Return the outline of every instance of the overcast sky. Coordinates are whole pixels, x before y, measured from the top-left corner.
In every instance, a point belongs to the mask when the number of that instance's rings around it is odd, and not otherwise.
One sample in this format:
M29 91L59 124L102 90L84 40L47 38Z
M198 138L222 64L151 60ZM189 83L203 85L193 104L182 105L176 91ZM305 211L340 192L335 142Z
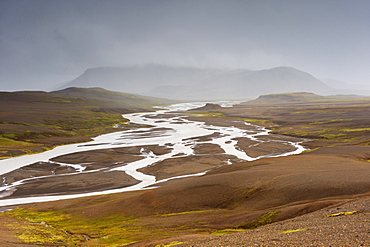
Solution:
M331 78L354 84L370 84L370 0L234 0L128 0L122 1L104 0L0 0L0 91L17 90L48 90L58 84L72 80L81 74L88 68L104 66L120 66L153 63L180 66L195 66L199 67L263 69L279 66L291 66L310 73L319 78Z

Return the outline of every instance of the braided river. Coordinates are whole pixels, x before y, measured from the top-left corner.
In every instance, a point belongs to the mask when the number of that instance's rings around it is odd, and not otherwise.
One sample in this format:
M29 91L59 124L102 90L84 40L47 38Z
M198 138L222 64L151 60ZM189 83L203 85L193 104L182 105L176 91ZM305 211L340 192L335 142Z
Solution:
M129 120L129 124L141 127L120 130L121 126L116 126L118 131L96 137L90 142L58 146L51 150L40 153L21 156L0 160L0 174L3 180L0 186L0 206L5 206L50 201L116 193L155 188L158 184L169 180L192 176L200 176L208 173L205 171L181 175L163 179L159 179L152 175L145 174L138 170L169 159L185 157L195 155L194 146L201 144L214 144L223 150L224 154L232 156L244 161L251 161L263 158L299 154L305 150L300 141L268 139L270 130L243 121L246 128L231 126L218 126L199 121L192 121L186 118L190 115L181 112L191 109L204 106L206 102L193 102L172 105L164 109L159 109L155 112L136 113L122 115ZM52 161L52 159L59 156L89 151L129 147L155 146L167 148L167 153L156 154L148 148L141 148L139 153L140 159L132 162L117 162L110 168L105 168L101 176L110 172L123 172L137 180L137 184L110 189L102 189L80 193L59 193L11 197L18 187L41 179L84 174L102 171L104 168L86 169L86 163L72 164ZM247 138L255 143L270 142L278 142L291 147L288 152L264 154L256 157L249 156L244 150L238 148L237 138ZM44 162L55 166L66 167L74 171L64 174L56 174L51 171L47 174L18 178L9 182L7 175L18 170L36 163L42 164ZM225 108L236 102L216 102ZM225 165L232 165L232 160L225 160ZM209 138L199 138L208 136Z

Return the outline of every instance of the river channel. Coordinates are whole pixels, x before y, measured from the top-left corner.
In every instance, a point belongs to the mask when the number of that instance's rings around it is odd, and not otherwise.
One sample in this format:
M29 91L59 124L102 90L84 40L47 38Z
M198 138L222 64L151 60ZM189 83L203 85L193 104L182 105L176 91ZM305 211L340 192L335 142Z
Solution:
M59 146L46 152L0 160L0 173L4 182L0 188L0 206L4 206L75 198L147 189L155 187L159 183L174 179L191 176L203 176L207 171L198 172L159 179L153 175L143 173L137 170L171 159L195 155L194 147L201 144L216 145L223 150L224 155L228 155L244 161L253 161L261 158L283 156L298 154L305 150L300 141L282 140L268 140L269 130L265 128L247 123L242 123L247 127L224 126L210 125L200 121L192 121L186 118L189 115L180 112L203 106L206 102L194 102L172 105L167 108L153 112L126 114L122 117L130 120L129 124L141 126L120 131L117 125L118 131L96 137L90 142ZM64 193L60 191L58 193L10 197L14 192L23 185L38 181L66 176L87 175L85 174L101 172L101 177L110 172L123 172L138 182L134 184L112 189L101 189L80 193ZM64 163L52 161L52 159L60 156L96 150L136 147L154 147L152 146L166 148L167 152L157 154L148 148L140 148L139 159L131 162L115 162L113 167L86 169L87 165L83 163ZM265 154L253 157L243 150L239 148L237 138L247 138L251 141L258 143L275 141L292 147L288 152ZM53 172L25 177L20 176L18 180L13 177L9 183L7 174L13 174L33 164L45 164L66 167L70 170L68 174L57 174ZM231 106L233 102L218 102L223 106ZM224 165L232 165L232 160L226 159Z

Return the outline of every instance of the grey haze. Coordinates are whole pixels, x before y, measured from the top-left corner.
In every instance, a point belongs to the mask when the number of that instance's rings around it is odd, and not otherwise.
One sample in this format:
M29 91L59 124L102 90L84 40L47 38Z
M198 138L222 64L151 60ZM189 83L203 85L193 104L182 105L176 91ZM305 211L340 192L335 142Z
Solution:
M76 78L89 68L114 66L118 67L151 64L157 64L175 67L185 66L206 69L241 69L262 70L282 66L289 66L308 72L318 78L330 78L331 82L335 79L351 85L359 84L368 85L370 80L370 0L246 0L242 1L232 0L127 0L123 1L111 0L65 0L61 1L39 0L0 0L0 91L11 90L46 90L56 88L58 84L66 83Z

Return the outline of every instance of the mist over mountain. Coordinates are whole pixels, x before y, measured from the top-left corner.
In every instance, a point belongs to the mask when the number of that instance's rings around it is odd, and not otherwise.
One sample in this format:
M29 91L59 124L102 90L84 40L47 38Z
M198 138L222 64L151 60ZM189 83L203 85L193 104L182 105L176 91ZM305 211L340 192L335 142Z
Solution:
M335 91L339 94L351 94L366 95L370 95L370 85L360 84L347 83L345 82L329 78L322 78L324 79L319 79L329 86L338 90Z
M144 66L118 67L101 67L86 70L81 76L66 84L61 88L74 87L102 87L111 90L173 99L190 100L231 99L243 99L256 97L262 94L293 92L310 92L322 94L330 94L334 90L313 76L305 72L289 67L279 67L270 69L254 71L245 69L232 70L230 69L208 69L185 67L173 67L161 65L146 65Z

